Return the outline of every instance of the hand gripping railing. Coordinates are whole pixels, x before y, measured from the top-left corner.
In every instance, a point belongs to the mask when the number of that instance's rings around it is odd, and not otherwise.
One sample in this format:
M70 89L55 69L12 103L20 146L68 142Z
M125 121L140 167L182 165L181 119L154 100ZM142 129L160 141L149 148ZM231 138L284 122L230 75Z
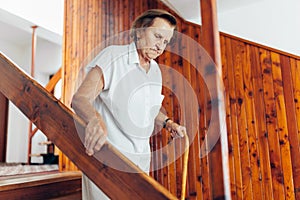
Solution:
M6 57L0 53L0 92L20 109L57 147L76 164L77 167L81 170L100 188L112 199L178 199L165 188L153 179L144 173L119 152L110 144L106 142L100 151L93 156L88 156L85 152L85 148L80 139L84 133L86 124L81 119L37 82L27 75ZM108 167L115 164L136 173L128 173ZM96 155L108 162L113 162L106 165L97 159Z

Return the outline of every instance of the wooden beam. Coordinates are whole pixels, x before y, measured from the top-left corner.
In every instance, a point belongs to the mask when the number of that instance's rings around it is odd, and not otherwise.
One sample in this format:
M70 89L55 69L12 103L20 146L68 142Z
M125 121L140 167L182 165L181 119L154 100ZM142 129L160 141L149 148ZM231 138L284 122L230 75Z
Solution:
M6 145L7 139L7 131L8 113L8 105L9 103L7 98L1 93L0 94L0 162L5 162L6 158L6 151L7 143Z
M210 152L208 153L210 180L211 180L210 187L212 199L230 199L230 183L229 170L228 151L227 134L224 95L222 80L221 65L221 60L220 41L218 27L216 7L216 0L201 0L200 3L201 7L202 27L202 45L211 57L215 64L215 66L210 68L209 73L205 74L207 80L206 84L210 84L214 86L216 90L210 91L211 98L210 105L211 109L216 109L217 113L214 120L210 121L210 125L209 129L213 130L208 137L208 146L214 145ZM216 144L211 144L217 137L219 138Z
M143 172L119 152L110 144L106 143L101 150L94 156L89 156L85 153L85 149L81 140L84 136L85 124L81 119L50 93L33 79L28 76L4 56L0 53L0 91L24 113L47 137L75 163L80 170L81 170L100 188L112 199L177 199L171 193L149 176ZM125 170L121 171L108 166L117 166ZM133 173L125 173L124 171L131 171ZM99 158L107 164L99 161Z

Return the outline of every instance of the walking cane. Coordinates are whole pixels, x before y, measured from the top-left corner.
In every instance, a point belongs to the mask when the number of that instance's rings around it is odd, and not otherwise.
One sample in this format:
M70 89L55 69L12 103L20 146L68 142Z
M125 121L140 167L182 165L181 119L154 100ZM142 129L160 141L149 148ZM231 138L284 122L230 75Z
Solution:
M187 175L188 164L189 148L189 139L187 134L185 131L184 136L185 141L185 145L184 149L185 147L184 158L183 166L182 183L181 200L184 200L185 198L186 189Z

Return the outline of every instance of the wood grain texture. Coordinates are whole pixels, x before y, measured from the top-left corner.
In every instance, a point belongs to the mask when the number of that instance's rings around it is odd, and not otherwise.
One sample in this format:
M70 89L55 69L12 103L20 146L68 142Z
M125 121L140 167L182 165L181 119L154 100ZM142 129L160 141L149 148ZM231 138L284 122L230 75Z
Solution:
M299 198L299 169L298 164L300 134L299 130L300 124L300 57L221 32L220 37L222 63L220 67L225 88L225 95L224 99L229 152L229 170L231 194L231 199L272 199ZM177 122L181 122L189 128L192 124L198 124L190 148L189 169L186 199L214 199L213 189L222 187L222 182L213 181L212 177L219 176L219 166L211 166L208 156L203 156L201 149L205 144L212 116L210 104L211 98L205 78L197 69L205 68L201 59L204 55L197 49L193 49L190 44L175 44L170 51L165 53L157 60L161 66L165 65L170 68L161 67L164 81L168 88L162 89L165 96L163 104L167 114ZM108 38L119 33L129 30L133 19L150 8L162 8L171 12L178 18L178 31L196 41L199 45L209 41L202 37L203 27L186 21L177 15L160 1L152 0L90 0L84 1L66 0L66 7L64 43L64 66L63 71L65 104L69 103L73 93L80 81L76 80L83 64L97 54L105 45L109 44ZM182 158L179 158L164 168L151 172L151 175L174 195L180 198L181 186ZM170 160L180 152L181 146L180 142L169 143L169 134L165 131L160 131L151 138L150 143L153 151L169 145L165 152L157 151L152 160L152 167L154 168ZM196 95L199 107L195 108L191 105L184 105L180 102L182 98L187 102L183 78L186 79ZM187 113L197 108L198 119L191 117ZM126 45L129 40L128 34L122 34L122 43ZM180 79L176 78L171 70L175 70L183 77ZM63 168L68 169L68 161L63 159ZM173 52L185 52L185 58Z
M1 72L0 77L1 81L0 86L0 91L13 103L59 148L75 163L77 167L81 170L99 187L109 196L113 199L127 199L131 198L136 199L177 199L173 195L153 179L144 173L112 146L107 142L101 150L93 156L89 156L85 153L85 149L82 142L85 126L82 120L44 88L31 78L24 73L4 56L0 53L0 68ZM108 166L119 166L122 171ZM143 195L147 192L147 196Z
M9 102L7 98L1 93L0 94L0 132L0 162L6 162L6 156L7 138L8 114Z
M210 187L213 199L230 198L230 179L229 172L228 149L228 144L225 112L224 95L222 76L222 71L220 39L218 27L216 4L216 0L205 0L201 2L200 0L202 29L201 35L203 39L202 44L204 48L208 53L214 63L214 67L210 66L209 67L214 69L204 74L203 75L206 80L206 85L213 87L210 90L210 96L209 107L210 111L215 110L214 115L212 112L212 117L216 117L210 121L210 129L215 130L209 133L208 144L210 147L217 136L219 138L211 150L208 154L208 158L210 170L210 176L211 182ZM206 68L207 72L209 66L202 66Z
M0 193L1 199L69 199L81 199L81 172L63 172L61 173L42 174L30 175L25 175L10 177L6 177L6 180L0 180Z

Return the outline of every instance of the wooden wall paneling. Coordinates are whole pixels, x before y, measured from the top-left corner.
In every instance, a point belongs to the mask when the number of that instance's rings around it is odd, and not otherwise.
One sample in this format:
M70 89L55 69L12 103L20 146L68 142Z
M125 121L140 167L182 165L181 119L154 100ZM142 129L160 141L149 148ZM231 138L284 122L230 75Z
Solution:
M180 124L185 120L180 117L184 117L184 111L182 114L184 104L183 83L183 78L182 76L178 78L173 76L172 79L173 86L172 84L172 90L173 92L176 96L173 101L173 120L178 123ZM174 51L179 53L179 55L174 56L173 55L171 60L172 62L172 67L181 74L182 74L182 59L184 59L180 56L181 50L181 41L178 41L178 43L174 45L174 48L178 48ZM180 157L175 161L176 169L176 184L177 192L176 196L179 197L181 196L181 192L182 188L181 189L182 177L182 158ZM175 149L175 157L179 157L178 156L182 151L182 144L179 139L174 141ZM180 31L181 29L181 22L179 22Z
M157 132L159 133L154 136L153 137L153 143L150 144L153 146L153 150L154 152L152 160L154 172L153 170L153 178L165 187L167 188L167 186L165 182L164 183L164 178L162 170L160 167L161 165L162 167L163 159L163 152L161 151L162 147L162 134L161 132ZM155 127L155 132L158 131L159 127Z
M95 36L94 51L94 55L97 54L100 49L102 42L102 23L100 23L102 20L102 2L99 0L94 0L95 2L95 14L94 18L95 24L94 23L95 29Z
M171 153L167 147L168 147L168 137L166 136L167 132L164 130L162 130L162 126L158 127L157 133L155 130L156 137L159 136L158 141L160 141L160 148L156 149L156 152L160 154L161 161L156 160L157 164L157 171L160 171L161 178L160 180L161 184L169 190L171 189L170 186L170 181L169 177L170 173L168 165L162 168L158 166L163 166L160 164L168 163L170 158L170 153ZM165 96L165 98L163 104L163 108L167 110L171 110L170 103L169 99L170 100L167 96L168 90L168 88L166 88L166 84L170 84L170 77L168 73L168 71L165 66L168 66L168 61L166 60L168 56L165 55L170 54L169 52L164 52L164 60L158 59L161 61L159 61L163 79L163 91L162 91ZM166 116L171 116L169 112ZM166 105L167 107L164 106Z
M179 69L181 76L179 86L180 87L179 91L181 102L179 102L180 114L181 118L179 122L180 124L184 124L185 125L187 129L187 133L189 134L189 139L191 142L190 123L190 116L188 116L189 111L190 107L189 108L190 103L188 99L186 99L186 90L185 81L189 81L189 63L186 59L187 57L185 56L190 56L186 44L187 46L184 36L188 34L187 31L187 27L185 23L181 23L181 29L180 33L182 34L182 38L180 39L179 48L179 64L180 68ZM183 152L185 148L184 143L179 143L181 152ZM180 165L181 169L180 173L182 174L183 170L183 159L181 159L181 161ZM190 186L189 185L190 174L188 172L187 186L186 187ZM183 189L180 184L181 183L178 183L178 186L182 191ZM189 195L185 193L185 196L189 197ZM190 160L190 155L189 158L189 163L191 163ZM185 187L186 193L188 191ZM182 179L179 180L182 182ZM189 166L190 170L191 166ZM180 195L178 197L182 195L180 193Z
M142 12L147 10L148 8L148 4L147 0L144 0L140 2L141 6Z
M234 150L237 149L234 145L234 142L232 134L231 119L231 113L230 96L226 90L225 101L226 115L227 133L228 139L228 143L229 157L228 155L229 161L230 176L231 184L231 198L234 199L238 199L237 196L238 196L237 191L236 182L236 178L235 171L236 173L235 167L234 160L235 162ZM232 58L227 58L229 52L226 49L226 39L224 36L220 36L221 51L222 67L222 76L225 89L226 88L230 88L229 86L229 82L230 78L228 72L230 64ZM241 193L239 196L242 197ZM243 198L238 198L241 199Z
M266 117L265 119L266 114L264 101L263 96L263 88L261 67L259 57L259 51L257 47L251 45L247 45L247 51L249 55L249 64L252 71L252 76L253 88L252 92L248 93L248 95L252 95L254 99L254 107L252 108L255 113L255 123L257 127L256 130L258 137L257 139L259 147L259 153L260 159L257 161L261 169L261 176L260 180L262 184L263 199L274 199L273 193L271 169L269 152L268 137L266 123Z
M130 30L131 26L131 25L135 19L135 12L134 14L135 8L135 3L139 3L138 2L131 0L133 1L129 1L129 6L128 4L129 10L129 14L128 18L130 23L128 30Z
M104 1L106 0L98 0L99 10L99 22L98 31L98 45L100 45L99 52L107 45L106 42L106 34L105 29L106 23L105 6Z
M166 138L169 143L168 142L169 149L168 147L169 153L168 151L169 155L168 156L169 160L173 160L173 162L169 163L168 170L168 174L164 174L169 178L169 189L172 194L175 195L177 194L177 189L176 185L177 181L176 170L176 162L174 156L175 158L175 149L176 147L174 142L170 142L170 137L166 137ZM173 105L173 104L174 103L170 104Z
M267 135L269 147L270 160L272 179L273 193L274 199L285 199L284 182L281 154L279 142L278 127L277 120L276 116L277 116L275 100L273 84L272 69L272 62L270 52L266 50L260 48L259 50L260 56L261 70L263 81L263 89L265 106L266 118Z
M202 199L211 199L212 194L211 193L210 186L211 180L209 174L209 166L208 157L202 149L207 149L207 139L206 137L208 133L209 118L208 116L207 105L210 97L208 94L207 86L203 79L202 74L201 76L199 72L198 76L199 76L198 80L200 91L198 98L200 110L199 123L199 143L200 169L200 173L198 179L201 185L202 190L201 191Z
M292 59L291 57L291 73L293 84L294 99L295 105L295 113L297 122L296 122L298 129L297 136L299 144L300 142L300 60ZM296 192L296 197L298 197L299 188L295 188ZM297 171L293 173L299 173L299 171ZM294 181L300 182L300 180L296 180Z
M72 95L75 89L78 75L80 63L79 57L78 57L81 44L79 43L80 41L79 29L80 19L80 8L82 5L80 1L73 1L74 7L72 11L73 11L73 17L74 15L73 21L72 32L72 36L73 50L71 54L72 64L71 66L68 66L74 70L70 78L73 84L70 84L70 93L69 95L65 97L65 99L64 103L69 106L71 105L71 101ZM84 14L87 15L87 13Z
M187 65L183 67L184 71L183 70L184 74L188 82L188 85L186 85L185 94L185 100L186 104L185 104L187 112L185 122L187 129L189 132L189 138L190 142L189 151L189 162L190 164L188 168L188 179L189 177L188 184L188 195L190 199L197 199L197 188L196 184L197 180L196 168L198 167L196 164L196 160L198 156L195 151L197 143L196 143L195 139L197 135L197 129L196 127L198 123L194 115L195 111L197 114L197 109L196 104L199 102L193 102L192 95L189 90L190 88L194 94L195 90L195 85L193 84L195 79L191 79L196 72L193 63L196 63L193 58L194 56L194 49L192 49L193 45L189 45L193 39L193 31L194 27L188 24L184 24L186 25L187 32L186 41L187 39L186 46L186 54L188 55L189 61L187 61Z
M115 18L113 11L114 13L114 8L117 1L106 1L106 6L105 10L106 16L106 23L105 27L106 31L106 36L108 41L108 45L116 44L114 43L116 39L114 39L116 35L115 36L114 29L114 25L115 27L114 20L114 16Z
M207 145L207 137L210 119L211 115L207 107L209 101L211 97L210 97L207 84L204 79L203 74L198 73L197 83L198 83L197 91L199 91L198 95L199 109L199 151L200 163L198 180L201 186L199 198L202 199L212 199L212 193L210 189L211 181L210 175L210 171L208 157L206 153ZM207 52L203 49L196 50L201 52L196 52L197 58L196 56L197 64L201 65L201 62L198 62L202 60L203 55L206 56L204 52ZM198 44L202 44L203 40L201 33L201 27L198 33L200 36L197 38ZM198 66L197 65L197 69L201 69L202 66Z
M230 125L232 141L233 149L234 161L233 165L235 177L235 182L230 181L233 183L230 185L235 185L236 189L236 193L237 199L244 199L245 194L246 190L244 190L245 181L243 177L243 173L246 173L242 170L244 169L242 162L243 158L242 157L242 153L240 147L245 144L240 144L240 139L238 127L238 119L237 112L238 114L236 100L237 99L235 89L234 66L233 56L231 40L230 38L225 38L226 53L227 61L226 59L227 68L228 84L227 93L230 104L230 116L231 120ZM247 164L247 159L246 162Z
M108 5L109 5L108 10L108 17L109 15L108 23L109 23L108 27L109 31L108 33L109 37L113 37L115 36L114 27L115 26L114 21L114 9L116 1L107 1L109 2ZM111 41L114 42L114 41L115 40Z
M175 171L176 177L176 187L177 192L176 196L179 197L181 196L181 192L182 188L181 189L182 177L182 169L183 171L182 161L183 161L181 157L178 157L179 154L183 151L183 147L181 142L179 141L181 140L176 140L174 141L175 149L175 156L177 159L175 160L176 172ZM175 93L179 95L179 98L174 100L173 106L173 111L174 115L173 119L178 123L180 123L180 116L182 116L181 112L180 111L182 105L180 105L180 101L177 99L182 99L182 94L178 93L178 91ZM179 78L179 80L177 79L178 83L180 80ZM174 91L174 88L173 89Z
M253 195L254 199L264 199L264 195L262 177L261 167L263 163L261 163L261 156L259 147L257 122L255 119L256 112L255 111L255 104L253 96L253 84L252 82L253 78L253 74L250 62L250 55L249 46L244 43L240 43L240 49L239 49L241 57L242 68L244 88L244 99L246 115L246 119L247 127L249 142L249 152L251 167L251 172L253 188L254 194Z
M115 44L115 35L114 26L115 28L114 20L115 16L114 15L114 10L115 4L118 2L114 1L109 1L108 14L109 18L108 22L109 24L108 28L109 30L108 34L110 38L113 38L112 43Z
M199 174L200 163L199 156L199 138L198 140L199 132L199 111L198 113L199 105L197 95L199 95L197 89L197 70L195 65L197 62L197 55L195 55L196 50L193 46L188 43L186 47L189 47L190 66L190 77L189 79L191 87L196 96L196 102L191 103L191 116L189 120L190 128L189 128L192 132L189 134L191 135L190 142L190 146L191 146L189 155L190 159L189 164L190 165L189 170L189 193L190 199L198 199L201 195L199 194L201 190L200 185L198 180ZM188 37L195 42L200 33L196 26L188 25ZM186 101L189 102L189 99Z
M74 7L73 12L74 12L73 16L74 16L73 20L74 22L72 28L72 42L75 47L75 50L71 52L73 53L71 55L73 65L69 66L69 67L73 69L76 68L75 73L73 73L70 77L71 81L74 84L70 85L70 90L71 94L68 94L70 95L64 97L64 103L68 106L72 105L71 104L72 95L77 85L77 80L79 73L80 60L79 55L79 47L81 46L80 41L79 29L80 19L80 9L82 5L80 1L74 1ZM69 171L73 171L75 167L71 160L69 159L64 155L63 158L64 158L65 168L64 170Z
M243 182L244 199L253 198L254 193L253 188L251 173L251 169L252 165L250 156L249 151L249 139L247 121L245 100L244 93L244 87L242 67L242 60L240 52L239 53L240 44L238 41L232 40L232 44L233 64L233 76L235 83L235 93L236 97L233 100L234 104L236 104L236 113L239 137L239 145L241 158L241 162Z
M169 104L167 104L166 109L167 115L172 117L171 118L175 121L173 109L175 106L177 99L175 92L174 94L173 85L174 85L173 81L177 81L172 78L174 73L172 57L175 55L171 53L167 53L166 58L166 64L171 68L168 68L167 79L164 80L168 81L164 84L166 84L168 88L167 93L165 93L166 100L169 99ZM168 171L170 179L170 191L176 196L178 192L176 191L178 190L177 185L177 181L176 170L177 172L175 156L176 157L175 151L176 147L176 146L175 142L171 140L170 135L170 133L167 133L167 130L166 132L168 136L166 139L168 139L169 145L169 149L168 147L169 153L169 160L173 160L169 167L169 171Z
M152 157L152 161L155 165L153 166L154 172L153 170L152 176L167 189L170 190L170 183L168 177L169 173L168 170L168 166L162 168L162 167L164 163L169 161L169 157L167 148L166 151L163 150L167 143L167 139L165 130L161 130L162 127L156 125L156 129L154 131L154 135L152 136L153 140L149 143L155 148L153 148L154 156ZM163 57L159 57L158 59L160 64L161 72L162 70L163 82L163 86L166 86L166 84L170 84L170 77L168 74L168 72L161 63L163 63L163 65L167 63L167 61L160 59ZM164 102L163 103L163 107L167 110L171 110L170 105L170 103L167 98L168 89L165 87L163 87L162 91L165 96ZM168 116L171 116L170 113L167 113ZM164 55L168 54L168 52L165 52Z
M80 6L78 9L79 9L78 13L79 17L78 22L78 31L77 29L78 35L78 45L84 48L82 44L84 44L84 38L85 28L83 28L84 20L87 17L84 17L85 13L88 13L87 6L87 1L84 1L80 0L78 1ZM78 73L76 80L74 91L75 92L79 86L80 82L79 80L80 78L83 79L83 75L84 62L83 64L84 58L84 54L86 51L79 50L77 54L78 60L79 60Z
M81 12L80 17L80 29L84 29L80 31L80 39L81 47L86 46L85 48L88 48L85 50L80 50L81 52L82 57L80 59L81 63L80 68L81 72L86 66L89 60L89 55L91 55L90 57L95 57L96 51L95 53L95 49L97 46L97 33L96 28L97 24L96 17L100 13L97 13L97 8L98 9L96 0L91 0L87 1L83 1L82 4ZM87 25L85 28L83 22L86 21ZM84 78L85 74L83 70L82 75L83 73L82 78ZM88 13L85 16L84 13ZM86 43L87 41L87 45L83 45ZM85 34L85 30L87 31Z
M274 82L273 83L276 107L276 114L278 121L278 131L281 153L283 170L285 193L287 199L294 199L294 187L292 171L292 164L290 146L288 129L287 122L285 105L283 89L282 73L281 70L280 55L271 51L272 67L272 74Z
M156 169L157 163L157 153L156 148L157 150L156 139L156 135L155 135L151 137L150 138L150 142L151 152L153 152L151 162L151 166L149 175L155 179L157 182L157 171L153 170ZM157 127L153 127L156 129L154 130L155 132Z
M61 100L64 101L65 96L67 96L68 89L69 85L67 84L66 84L69 77L68 71L66 67L67 66L71 65L72 61L71 57L70 56L72 48L72 41L71 43L72 36L71 38L72 30L72 24L68 22L72 22L73 21L73 17L72 13L73 5L71 1L65 0L65 8L64 25L64 35L63 56L64 58L63 62L62 75L62 96Z
M205 87L206 86L203 80L203 76L198 73L198 78L197 82L199 85L198 90L200 95L198 95L199 109L199 123L198 144L198 148L199 164L197 168L198 172L198 176L197 179L199 186L199 191L198 189L199 195L198 199L210 199L211 195L209 188L210 181L209 176L208 159L206 155L202 154L201 149L202 148L206 148L205 143L205 137L207 133L206 125L207 123L205 115L206 111L206 93L207 91Z
M120 5L119 0L115 0L114 2L113 0L113 10L112 15L114 27L113 28L113 32L114 36L119 34L117 33L120 33L119 26L119 22L120 14L119 9Z
M291 69L293 85L294 96L295 106L296 115L298 130L298 135L297 139L299 143L300 141L300 129L299 131L300 125L300 60L298 60L291 58Z
M293 84L294 100L295 106L296 124L298 128L297 136L293 139L298 139L298 145L300 145L300 60L297 60L292 58L290 59L291 65L291 72ZM298 178L294 178L295 186L295 193L296 199L299 199L300 198L299 193L300 193L300 189L298 185L300 181ZM293 173L295 173L295 176L298 177L299 175L299 169L295 169ZM296 185L297 183L297 187Z
M111 18L110 14L111 10L112 2L107 0L102 0L102 6L104 7L101 7L102 11L102 16L104 17L103 19L105 20L104 24L100 24L102 25L102 30L104 37L102 40L102 42L105 41L105 47L111 45L112 43L111 37L114 35L111 35L111 26L112 28L113 24L111 24Z
M194 139L195 153L194 158L194 162L196 173L196 185L197 199L201 200L203 195L202 194L201 174L202 175L201 169L202 169L201 165L200 150L201 146L200 141L200 121L201 115L200 117L201 111L200 100L199 96L203 96L203 94L202 89L203 91L205 87L201 87L200 81L203 80L200 74L196 69L197 69L198 60L200 55L197 49L192 49L192 55L193 62L191 63L195 63L195 66L192 66L191 70L192 80L192 85L197 96L197 108L192 108L197 110L198 121L196 121L191 124L197 124L197 132ZM199 43L200 41L200 30L199 26L196 26L192 28L192 36L195 41Z
M88 12L85 12L81 11L85 8L84 2L81 0L75 3L72 8L75 13L76 14L72 14L73 19L75 22L74 26L72 26L72 35L71 39L73 44L76 48L71 50L70 55L72 59L72 64L66 68L69 70L76 68L75 73L69 74L68 73L68 78L72 81L72 85L69 85L69 86L73 92L68 95L64 96L64 101L66 105L70 106L72 96L68 96L77 90L79 83L80 85L80 81L82 78L80 72L81 72L80 67L82 63L81 62L83 59L83 51L78 50L80 46L82 46L83 41L82 39L84 30L85 29L81 28L83 23L82 22L83 20L82 15L86 14ZM61 156L63 161L62 165L64 166L61 168L65 171L72 171L77 169L75 165L71 162L71 160L61 153L60 158Z
M124 34L124 42L125 44L128 43L128 33L130 29L131 23L133 23L129 21L129 12L132 12L130 11L129 10L129 0L123 0L121 6L122 4L123 20L123 30L126 31L126 34Z
M143 2L145 1L134 0L134 19L140 15L144 10L143 7Z
M6 156L7 138L8 114L8 108L9 102L7 98L0 92L0 162L6 162Z
M296 189L300 187L300 152L298 136L299 128L297 127L297 123L295 107L295 97L293 89L293 81L291 71L292 66L291 65L290 58L286 56L282 55L281 54L280 59L282 76L284 100L285 100L287 124L288 137L290 144L291 157L293 173L293 180L294 186L295 198L298 199L300 198L300 191Z
M176 180L175 171L176 171L174 162L170 162L175 159L174 158L175 149L174 142L171 141L170 135L166 130L162 130L161 134L162 136L162 147L166 150L161 152L163 153L162 157L165 161L161 164L169 163L169 165L167 165L162 169L163 179L163 184L172 194L176 195L176 184L175 186ZM163 104L163 107L166 112L166 115L171 117L171 119L173 115L169 112L172 110L173 105L172 96L173 98L172 85L172 79L171 58L171 52L166 50L163 55L164 55L162 59L158 59L161 67L163 83L163 93L165 96Z
M63 66L62 71L62 96L61 98L62 102L66 102L66 96L68 96L70 84L67 84L68 80L70 77L68 69L69 69L72 62L71 54L72 50L72 34L73 26L69 23L67 22L72 21L73 21L73 16L72 11L74 6L73 6L72 2L68 1L65 1L65 27L64 31L65 43L63 51L64 53L64 57L65 57ZM59 170L62 171L66 170L66 157L60 150L59 152Z

